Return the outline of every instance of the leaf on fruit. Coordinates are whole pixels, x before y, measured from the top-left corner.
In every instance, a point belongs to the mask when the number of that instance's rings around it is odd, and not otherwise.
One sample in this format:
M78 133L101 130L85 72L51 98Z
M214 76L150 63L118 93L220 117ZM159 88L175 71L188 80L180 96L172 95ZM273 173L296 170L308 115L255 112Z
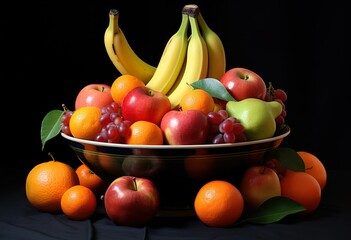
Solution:
M268 153L270 157L272 157L279 161L285 168L295 171L304 172L305 170L305 165L303 160L297 152L293 149L285 147L280 147Z
M278 197L273 197L267 200L255 210L255 212L242 221L250 222L257 224L268 224L273 223L279 221L288 215L294 214L306 210L302 205L291 199L286 197L276 196Z
M42 121L41 128L41 135L42 149L43 151L46 142L59 134L61 129L61 122L64 111L60 110L52 110L46 114Z
M230 94L224 86L220 81L214 78L204 78L206 79L201 79L197 81L192 83L191 86L195 89L202 89L209 93L212 97L213 97L227 101L236 101Z

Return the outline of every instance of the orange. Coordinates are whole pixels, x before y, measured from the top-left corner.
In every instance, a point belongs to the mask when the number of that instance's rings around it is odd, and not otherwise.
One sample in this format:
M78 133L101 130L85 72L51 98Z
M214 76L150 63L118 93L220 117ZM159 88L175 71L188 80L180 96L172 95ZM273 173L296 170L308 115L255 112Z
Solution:
M130 127L128 132L125 137L125 140L127 144L135 144L154 145L162 145L163 143L163 133L160 127L154 123L147 121L140 120L133 123Z
M31 205L35 208L41 211L51 213L57 213L61 211L61 207L60 204L61 198L65 191L71 187L79 184L79 180L77 175L74 169L70 166L62 162L51 160L53 161L44 162L37 165L32 168L28 174L26 179L25 188L26 192L26 196Z
M281 180L281 196L290 198L305 207L305 210L300 214L307 214L312 212L316 210L320 203L321 197L321 190L320 186L318 182L314 177L309 174L305 172L301 172L289 171L289 173L284 176Z
M83 186L87 187L93 191L96 194L102 193L107 187L107 183L101 178L97 175L85 164L82 164L76 168L76 172L78 176L79 180L79 184Z
M194 207L196 214L201 221L208 226L213 227L228 227L238 221L242 214L244 205L244 201L242 195L238 189L238 188L229 182L222 180L213 180L206 183L201 187L196 196L194 203Z
M183 95L180 101L179 106L183 111L189 110L193 110L193 109L201 111L207 115L209 112L214 111L215 107L215 102L213 98L209 93L204 90L200 89L193 89Z
M96 197L92 190L87 187L80 185L76 185L66 190L61 199L61 207L64 214L69 218L73 220L85 220L91 217L95 213L97 206L97 202Z
M101 110L99 107L89 106L85 106L87 107L82 107L74 111L72 115L69 123L69 127L73 137L82 139L91 140L95 140L95 137L101 132L102 128L101 123L100 125Z
M131 75L125 74L120 76L115 79L111 86L111 90L110 90L113 100L119 104L121 104L123 100L123 99L128 92L136 87L143 86L145 86L145 83L136 77Z
M318 182L319 183L322 190L324 189L327 181L327 173L325 168L322 162L314 155L308 152L304 151L298 151L299 156L302 158L305 165L305 172L315 177Z

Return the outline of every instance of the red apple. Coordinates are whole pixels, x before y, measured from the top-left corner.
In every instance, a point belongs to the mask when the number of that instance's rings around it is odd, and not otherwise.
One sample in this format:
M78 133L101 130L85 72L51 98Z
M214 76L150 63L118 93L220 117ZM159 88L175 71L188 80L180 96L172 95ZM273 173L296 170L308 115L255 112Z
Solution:
M120 225L141 227L145 225L155 217L160 207L160 202L158 190L151 180L144 178L139 178L131 176L122 176L117 178L110 184L105 193L104 200L105 209L108 216L114 223Z
M164 115L161 121L160 127L164 133L166 143L172 145L202 144L206 142L209 129L209 125L206 114L199 110L187 110L185 111L171 110Z
M160 92L151 89L145 86L141 86L133 89L127 93L122 102L121 106L121 110L123 118L132 122L132 123L138 121L142 120L152 122L159 125L164 114L171 110L171 105L170 101L166 95Z
M276 172L272 169L266 166L252 166L245 170L241 179L240 186L240 190L242 194L248 211L254 210L258 207L264 202L270 198L277 196L281 196L281 192L280 181L278 176Z
M105 84L89 84L82 88L78 94L75 101L75 109L86 106L95 106L101 108L113 102L114 101L111 95L110 90L110 86Z
M225 72L220 79L220 81L232 96L238 101L248 98L256 98L264 100L267 90L266 85L263 79L256 73L250 70L245 68L241 68L237 67L238 68L233 68Z

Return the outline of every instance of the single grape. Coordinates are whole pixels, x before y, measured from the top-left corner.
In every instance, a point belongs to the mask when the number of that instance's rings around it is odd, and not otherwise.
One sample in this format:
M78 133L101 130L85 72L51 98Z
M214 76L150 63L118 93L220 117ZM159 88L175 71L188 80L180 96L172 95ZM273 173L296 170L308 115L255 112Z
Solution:
M73 113L73 111L68 110L63 112L65 113L62 115L62 119L61 120L62 124L67 125L68 127L69 123L69 122Z
M285 118L281 115L280 115L276 118L275 119L276 125L279 126L283 124L284 122L285 124Z
M234 135L236 136L236 140L235 138L236 143L242 142L246 142L247 140L247 138L245 134L243 133L245 132Z
M105 127L107 124L111 122L110 115L110 113L106 112L102 114L99 120L101 125L101 126Z
M235 143L236 138L234 133L232 132L225 132L223 135L223 139L225 143Z
M213 138L212 143L215 144L219 144L224 143L224 141L223 134L219 134L221 133L218 134Z
M131 122L127 120L126 120L122 122L117 125L118 132L121 137L125 137L128 133L129 127L131 126Z
M107 131L105 127L103 128L102 128L101 132L96 136L95 141L102 142L107 142Z
M221 116L218 112L209 112L207 116L210 123L215 125L219 125L223 120L222 114Z
M275 99L279 99L284 102L287 101L287 95L285 91L281 89L277 88L279 89L275 89L274 93L274 97Z
M61 132L62 132L67 135L72 136L69 126L67 125L62 124L61 127Z
M233 124L234 124L232 120L231 122L231 120L227 118L227 119L223 121L223 122L219 124L219 131L222 133L228 133L232 132L233 128Z
M117 126L112 122L112 123L107 126L107 138L108 142L115 143L117 143L120 137L120 135L119 135Z
M233 124L233 131L235 135L244 133L244 129L245 130L243 125L241 123L237 122Z
M223 120L222 121L228 118L228 112L226 110L222 109L221 108L218 112L218 114L220 114L222 116Z

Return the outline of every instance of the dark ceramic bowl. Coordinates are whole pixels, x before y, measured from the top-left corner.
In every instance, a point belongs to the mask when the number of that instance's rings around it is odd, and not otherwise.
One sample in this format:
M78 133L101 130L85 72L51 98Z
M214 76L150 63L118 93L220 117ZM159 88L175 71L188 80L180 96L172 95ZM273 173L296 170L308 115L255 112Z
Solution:
M156 185L160 193L161 209L168 211L168 210L193 209L193 202L198 190L205 182L216 179L223 179L234 183L239 179L243 170L249 166L256 165L260 163L266 153L275 149L280 145L282 141L290 132L290 128L286 125L278 130L273 138L230 144L179 145L136 145L105 143L79 139L63 134L62 135L68 142L69 146L74 150L81 162L85 163L99 176L109 182L111 182L118 177L124 175L128 175L147 178L153 181Z

